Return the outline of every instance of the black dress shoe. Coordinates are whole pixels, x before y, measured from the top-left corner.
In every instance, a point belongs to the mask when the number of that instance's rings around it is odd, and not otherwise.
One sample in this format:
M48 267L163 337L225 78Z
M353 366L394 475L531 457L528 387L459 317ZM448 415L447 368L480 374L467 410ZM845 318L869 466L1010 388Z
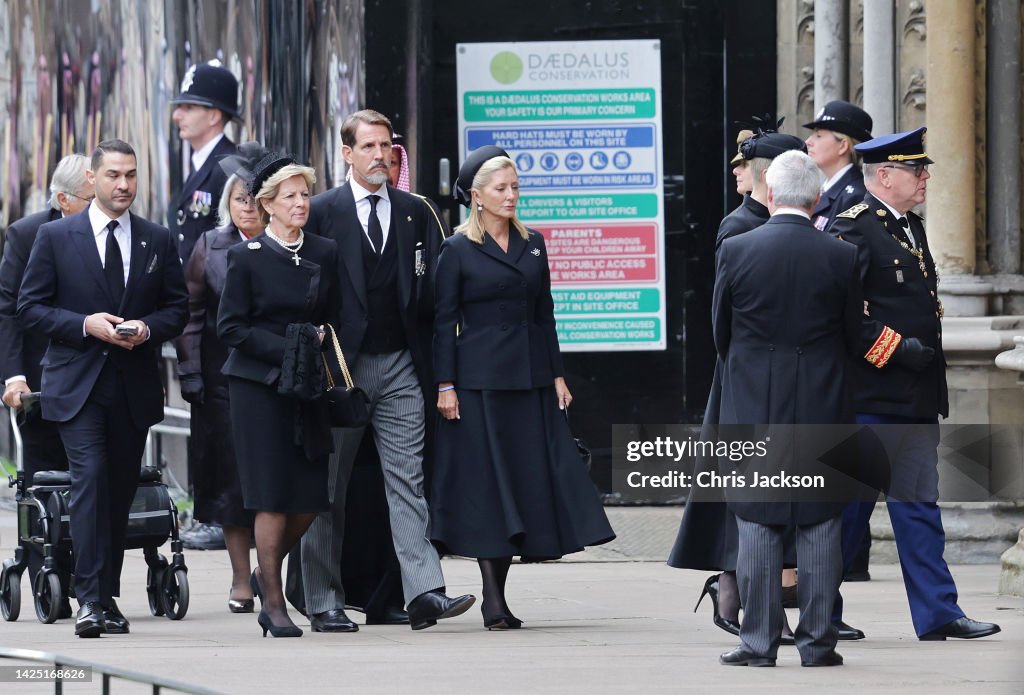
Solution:
M844 663L843 657L833 650L819 658L811 660L801 660L801 666L808 667L821 667L838 666Z
M844 583L849 582L867 582L872 580L868 570L863 570L861 571L852 571L844 575L843 580Z
M129 634L129 622L119 610L115 601L111 600L110 606L104 610L103 617L106 632L109 634Z
M721 654L718 661L723 665L738 666L773 667L776 665L776 658L758 656L740 646L728 652Z
M76 615L75 629L75 633L78 637L87 638L98 637L106 631L103 606L99 602L91 601L87 601L81 605Z
M833 623L833 625L837 630L837 639L840 641L853 641L860 640L865 638L865 634L860 630L851 626L840 620Z
M381 613L368 613L366 617L366 625L405 625L410 623L409 614L401 607L394 606L385 608Z
M795 635L791 632L783 632L780 637L780 644L787 646L795 646Z
M799 608L798 595L798 589L796 584L789 586L783 586L781 592L783 608Z
M1000 633L1001 629L997 624L976 621L964 616L919 637L920 641L941 641L950 638L973 639Z
M454 598L447 597L440 589L421 594L410 602L408 609L411 629L416 630L424 629L435 625L438 620L450 618L460 615L470 608L476 600L474 595L465 595Z
M358 625L348 617L343 609L336 608L310 616L310 627L313 632L355 632L359 630Z

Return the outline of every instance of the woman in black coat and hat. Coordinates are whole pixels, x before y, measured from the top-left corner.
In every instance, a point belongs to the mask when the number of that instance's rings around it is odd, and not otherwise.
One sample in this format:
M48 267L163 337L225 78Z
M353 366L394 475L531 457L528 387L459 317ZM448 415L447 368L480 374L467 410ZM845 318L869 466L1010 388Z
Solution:
M510 612L503 591L513 555L532 561L554 559L615 538L562 412L573 400L565 381L555 326L548 260L542 235L523 226L516 216L519 188L516 167L503 150L490 146L475 151L460 170L455 197L470 208L469 220L442 244L435 279L434 376L438 383L439 420L431 502L432 538L444 552L478 558L483 582L482 616L487 629L516 629L523 623Z

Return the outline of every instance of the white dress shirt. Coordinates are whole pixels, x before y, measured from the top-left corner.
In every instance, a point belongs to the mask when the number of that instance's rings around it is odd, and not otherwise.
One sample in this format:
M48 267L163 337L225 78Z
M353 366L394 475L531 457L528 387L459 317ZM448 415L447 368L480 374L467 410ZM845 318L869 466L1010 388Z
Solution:
M356 205L357 216L368 239L368 222L371 209L371 203L367 197L371 195L379 196L376 207L376 212L382 228L384 247L388 241L391 218L391 205L386 184L381 186L377 191L372 192L367 190L357 183L355 175L349 179ZM374 249L379 253L381 249Z
M106 226L112 221L106 214L99 210L95 203L91 203L88 215L102 266L107 266L105 257L108 231ZM117 220L119 224L114 233L121 252L123 268L123 276L127 285L130 265L131 247L131 225L129 212L125 211Z
M223 131L202 147L194 151L191 155L191 162L193 167L192 171L195 172L202 168L216 146L224 136ZM184 180L188 180L188 175L186 175Z
M796 215L804 218L810 221L810 215L804 210L792 207L779 207L772 213L772 217L785 214L792 215Z
M852 162L838 171L823 184L822 191L826 192L830 189L853 167Z

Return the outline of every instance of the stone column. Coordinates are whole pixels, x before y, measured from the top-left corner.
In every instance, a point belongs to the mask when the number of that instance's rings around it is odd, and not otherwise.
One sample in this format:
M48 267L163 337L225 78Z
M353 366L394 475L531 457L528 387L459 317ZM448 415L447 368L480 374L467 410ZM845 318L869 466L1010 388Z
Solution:
M816 111L829 101L839 99L847 99L847 12L843 0L814 0L814 71L815 81L814 98Z
M927 231L932 253L941 272L947 275L971 275L975 269L974 70L974 2L945 1L929 4L927 22L928 37L926 50L928 67L927 150L936 163L931 169L927 200Z
M988 0L987 53L988 107L987 111L988 157L987 161L988 173L988 238L990 246L989 258L994 272L1018 274L1021 270L1021 232L1020 197L1021 175L1020 150L1021 67L1020 62L1021 41L1020 0Z
M880 135L895 132L895 75L896 63L894 54L895 42L894 30L895 16L895 4L890 0L864 0L863 16L863 107L873 119L873 135Z

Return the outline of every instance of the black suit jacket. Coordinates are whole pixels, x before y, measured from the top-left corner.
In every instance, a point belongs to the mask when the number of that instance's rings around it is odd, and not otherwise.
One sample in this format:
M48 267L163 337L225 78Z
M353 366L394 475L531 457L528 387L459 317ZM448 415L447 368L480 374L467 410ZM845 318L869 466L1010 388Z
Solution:
M747 192L739 206L728 214L721 222L716 238L715 250L717 251L725 240L749 231L761 225L769 219L769 213L768 208L753 198Z
M543 235L531 230L527 241L512 229L506 254L489 235L485 235L483 244L476 244L463 234L455 234L443 243L436 278L436 317L434 339L434 370L436 382L454 382L459 388L514 390L551 386L555 377L565 376L557 337L548 261Z
M14 223L8 228L0 268L0 364L0 381L18 375L25 375L29 388L37 391L40 387L42 370L40 363L48 344L48 338L35 332L26 332L17 318L17 307L19 291L31 250L39 228L43 224L61 219L62 215L59 210L49 209L26 217Z
M946 366L941 337L941 304L937 295L937 278L922 219L912 212L908 214L913 234L921 250L923 271L915 255L892 236L903 233L898 223L882 203L869 193L860 204L838 215L829 232L857 246L858 264L868 315L862 317L862 335L868 347L855 362L855 399L858 412L925 418L948 417L948 392L946 378ZM902 338L914 337L935 350L935 357L926 369L918 373L890 360Z
M863 201L866 191L863 174L859 167L853 165L840 179L823 194L811 217L812 222L817 229L825 231L840 213L848 209L855 204Z
M388 186L388 194L391 204L391 225L388 242L397 244L397 280L399 299L405 333L421 385L425 390L432 384L430 347L433 319L433 280L438 252L443 236L431 208L422 198ZM337 319L338 337L351 368L357 363L367 325L367 294L361 241L364 231L358 219L351 185L347 183L313 197L306 230L332 239L337 243L338 269L340 292L340 313Z
M65 423L81 410L108 358L120 372L132 404L132 419L137 428L145 428L163 419L163 389L159 366L160 344L180 334L187 320L187 297L182 268L169 230L131 214L131 255L128 279L121 305L116 307L108 288L86 208L81 213L41 226L31 253L20 290L18 312L26 331L38 332L50 339L42 364L42 412L45 419ZM150 328L150 339L130 351L82 334L86 315L108 311L127 320L140 319Z
M723 365L720 425L752 425L845 424L854 422L852 394L846 376L850 359L860 348L862 301L854 249L817 230L802 216L785 214L772 217L765 225L724 243L719 251L713 303L714 340ZM725 495L735 513L742 518L764 524L811 524L826 520L842 510L836 503L779 501L734 503L729 489ZM800 460L802 442L795 442L795 456L776 459L785 470L813 463L815 459ZM780 445L772 443L774 453Z
M217 144L200 169L187 180L168 211L169 225L178 245L179 255L183 262L187 261L197 240L201 235L217 226L219 204L228 176L217 162L224 157L236 153L237 149L234 143L224 136ZM194 196L197 192L210 195L209 209L205 212L191 210Z

